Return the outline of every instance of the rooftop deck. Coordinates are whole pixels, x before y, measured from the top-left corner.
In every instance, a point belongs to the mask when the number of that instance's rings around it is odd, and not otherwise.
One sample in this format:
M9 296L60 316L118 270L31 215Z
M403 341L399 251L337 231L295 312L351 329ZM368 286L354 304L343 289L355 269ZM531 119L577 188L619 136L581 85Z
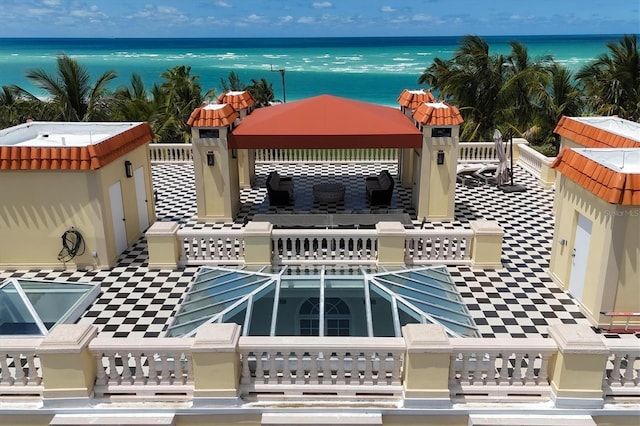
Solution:
M547 273L554 220L552 212L553 190L542 190L533 176L516 165L514 181L527 187L527 192L506 194L492 186L457 186L455 221L447 223L423 222L410 206L410 192L396 182L390 210L407 212L412 218L414 227L428 229L469 229L469 221L481 219L498 221L505 230L502 258L504 268L499 270L479 270L464 266L450 266L449 271L483 337L538 337L547 335L547 326L554 324L589 324L573 299L554 284ZM195 220L196 204L192 164L188 163L153 164L153 181L157 194L156 212L158 220L179 222L186 228L240 229L257 214L306 212L315 213L338 213L360 211L382 212L388 209L370 209L364 197L364 178L386 168L395 176L397 171L394 163L316 163L257 163L256 168L257 181L253 188L242 191L240 213L234 222L201 224ZM190 266L174 270L148 270L146 240L142 238L120 257L119 265L110 270L79 271L47 270L0 271L0 280L10 277L50 279L99 283L103 292L78 322L97 325L100 337L162 337L198 268ZM272 169L284 176L292 176L295 181L295 204L287 207L269 206L264 185L266 176ZM313 202L312 185L320 182L341 182L347 187L344 203L330 204Z

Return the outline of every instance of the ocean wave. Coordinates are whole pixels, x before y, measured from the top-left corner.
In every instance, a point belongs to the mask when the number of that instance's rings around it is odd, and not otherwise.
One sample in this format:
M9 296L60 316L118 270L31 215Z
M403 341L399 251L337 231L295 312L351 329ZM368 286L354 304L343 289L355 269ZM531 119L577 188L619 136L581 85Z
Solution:
M391 60L398 62L411 62L416 60L412 58L396 57Z
M279 59L284 58L290 56L286 54L263 54L262 56L266 58L273 59Z
M360 61L363 59L362 55L357 55L353 56L336 56L335 58L336 60L349 61Z

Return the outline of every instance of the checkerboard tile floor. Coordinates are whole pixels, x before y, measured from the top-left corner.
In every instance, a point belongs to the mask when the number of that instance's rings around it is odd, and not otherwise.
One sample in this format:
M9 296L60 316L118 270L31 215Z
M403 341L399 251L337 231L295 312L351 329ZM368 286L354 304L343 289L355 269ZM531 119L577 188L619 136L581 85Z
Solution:
M415 226L427 229L469 228L469 222L478 219L497 220L505 230L502 260L504 268L499 270L474 270L468 267L449 267L450 272L483 337L513 337L546 336L547 326L559 323L588 323L571 296L558 289L546 273L549 263L553 226L553 191L540 189L534 178L516 166L514 178L517 183L527 187L527 192L506 194L492 186L467 186L457 184L455 221L447 223L424 223L410 206L410 190L400 187L397 181L390 209L404 209L411 215ZM195 220L196 202L192 164L159 164L153 166L153 181L156 192L156 212L158 220L181 222L185 227L222 229L227 228L240 228L256 214L298 211L325 212L368 210L364 195L364 178L385 169L396 175L396 166L391 164L265 164L256 165L257 180L253 188L241 191L241 211L234 222L201 224ZM149 270L147 260L148 254L145 239L141 239L120 256L118 265L110 270L85 271L39 270L0 271L0 280L10 277L49 279L101 283L101 295L78 322L96 325L104 337L162 337L198 267L187 267L176 270ZM266 174L277 169L282 176L293 176L295 180L295 200L293 205L285 207L269 206L265 186ZM341 182L347 187L344 203L318 203L313 201L311 187L318 182Z

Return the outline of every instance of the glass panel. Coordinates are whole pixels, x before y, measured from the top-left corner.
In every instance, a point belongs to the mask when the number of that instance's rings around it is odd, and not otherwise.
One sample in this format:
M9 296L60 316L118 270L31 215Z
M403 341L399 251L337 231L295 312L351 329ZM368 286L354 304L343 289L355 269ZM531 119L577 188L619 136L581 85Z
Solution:
M192 323L187 324L179 326L172 326L166 333L167 337L180 337L185 336L193 331L198 327L208 321L210 317L206 317Z
M439 318L438 321L446 328L447 328L461 336L470 337L478 337L477 331L474 326L471 325L467 326L448 320L444 318Z
M279 297L278 314L276 321L275 335L282 336L291 336L298 335L302 325L299 321L299 309L306 300L312 297L319 298L319 290L320 284L319 277L315 277L311 280L293 279L288 278L282 280ZM305 323L304 328L310 332L320 329L311 323ZM317 332L310 335L318 335ZM305 318L310 320L313 318Z
M240 325L241 327L244 326L246 315L246 311L247 303L244 303L232 309L228 312L223 315L222 320L223 323L234 323Z
M273 313L273 306L275 294L275 285L271 285L254 296L252 310L248 332L247 334L253 336L266 336L270 335L270 331Z
M9 283L0 288L0 335L43 335L33 317L30 313L15 287L13 283Z
M458 293L454 283L449 281L449 276L433 270L429 270L427 271L410 271L400 274L401 275L413 280L418 281L422 284L430 287L442 289L452 293Z
M406 305L400 302L397 303L398 309L398 313L400 325L401 327L407 324L414 323L422 323L422 317L412 309Z
M325 331L327 336L343 336L346 328L351 330L349 335L354 336L368 336L367 325L370 318L367 318L366 307L364 303L364 278L361 276L355 279L345 277L339 278L325 278Z
M469 323L470 320L468 315L464 313L451 311L440 307L424 303L418 300L413 299L407 301L415 306L420 309L427 314L435 316L439 318L447 318L447 319L462 323Z
M413 280L408 279L407 277L394 275L386 275L383 277L379 277L378 280L389 288L395 292L399 292L401 288L396 286L395 284L417 291L427 294L427 293L432 295L451 300L460 300L456 292L448 291L440 286L436 285L429 285Z
M247 293L251 291L251 289L256 288L268 281L268 278L257 276L253 276L251 277L244 277L230 280L226 277L195 284L187 296L186 301L203 297L208 295L220 293L237 288L250 288Z
M370 284L371 311L373 331L374 337L395 337L395 332L393 320L393 311L391 301L391 296L374 285Z

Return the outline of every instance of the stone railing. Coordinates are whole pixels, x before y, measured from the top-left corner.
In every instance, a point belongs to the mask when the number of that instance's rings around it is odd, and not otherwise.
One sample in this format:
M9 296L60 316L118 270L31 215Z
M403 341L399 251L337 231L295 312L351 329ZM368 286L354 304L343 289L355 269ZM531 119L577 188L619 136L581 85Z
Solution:
M550 167L555 158L550 158L545 156L538 151L526 145L522 145L520 148L520 156L518 164L535 177L537 177L541 186L547 189L551 188L555 183L556 175L555 170Z
M95 358L96 362L96 377L94 391L97 397L127 398L131 396L137 396L146 399L158 399L166 400L170 397L176 400L183 399L191 399L193 395L193 377L191 353L193 339L183 338L125 339L117 339L97 338L89 343L89 349Z
M496 147L494 142L459 142L459 155L458 162L467 163L494 163L499 161L497 154ZM518 161L520 154L520 148L529 144L525 139L519 138L514 138L513 143L513 153L514 161ZM504 146L506 156L509 158L510 152L509 144L507 141Z
M36 349L42 341L42 338L0 338L0 395L27 396L33 396L42 397L43 388L42 383L42 370L40 364L40 359L36 353Z
M184 402L195 407L200 400L229 407L237 407L256 400L274 403L297 400L329 400L337 406L367 399L406 408L450 407L454 404L479 403L493 411L518 403L543 402L546 408L583 409L594 410L616 404L638 404L640 400L640 350L634 339L605 339L586 325L549 325L549 338L449 338L442 326L435 324L407 324L402 329L403 337L241 336L241 326L234 324L206 324L201 327L194 338L158 338L138 339L97 337L95 326L84 324L62 324L43 339L2 339L0 353L0 389L4 398L17 397L40 401L68 399L67 406L75 401L87 411L98 405L119 402L133 403L147 401ZM21 359L20 368L15 368L15 359Z
M149 146L150 163L174 163L189 162L193 161L193 153L191 144L181 143L151 143Z
M307 162L314 163L331 162L335 162L339 163L346 162L397 162L398 158L398 150L394 148L367 148L363 149L255 149L255 162L262 162L290 163Z
M187 265L212 265L216 264L233 265L242 264L244 260L244 247L243 234L242 230L224 230L220 231L188 229L177 230L177 238L180 243L180 264Z
M352 337L348 338L300 336L301 337L244 337L240 339L239 348L241 363L240 394L244 395L257 394L262 395L277 394L300 398L304 397L337 396L355 398L363 396L370 398L381 395L400 397L402 393L401 369L403 362L405 347L404 338L382 338Z
M378 237L376 230L295 230L279 230L272 230L273 264L283 264L323 263L332 264L337 263L358 264L375 264L378 257L377 247Z
M146 233L149 252L149 267L154 268L175 268L181 265L304 264L363 264L470 265L481 268L500 268L503 230L497 223L488 221L473 221L470 230L432 230L406 229L398 222L379 222L374 229L274 229L268 222L250 222L242 229L235 230L189 229L179 229L178 223L166 222L156 222Z
M474 234L473 230L442 231L406 230L407 238L405 242L405 253L408 263L419 265L422 264L444 264L451 265L471 263L471 244Z
M478 395L485 395L495 399L505 398L514 401L517 395L522 395L529 399L532 395L545 399L549 397L551 391L548 380L549 376L549 359L557 350L556 344L548 339L529 339L523 340L505 339L494 339L495 348L486 348L486 339L474 338L451 338L453 352L451 356L451 374L449 382L452 398L464 397Z

